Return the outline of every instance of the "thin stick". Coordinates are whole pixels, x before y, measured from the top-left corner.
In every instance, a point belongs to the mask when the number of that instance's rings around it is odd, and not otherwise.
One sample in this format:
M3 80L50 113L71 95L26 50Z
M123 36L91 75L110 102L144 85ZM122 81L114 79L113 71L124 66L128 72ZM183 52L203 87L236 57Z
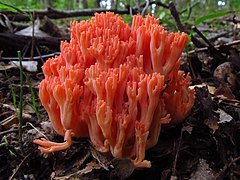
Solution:
M0 133L0 137L10 133L16 132L20 131L17 129L8 129L10 130L2 131Z
M23 165L29 157L31 154L30 152L27 156L25 156L21 163L18 165L16 169L12 175L9 179L10 180L12 180L18 172Z
M180 14L184 13L185 12L189 9L190 9L190 11L196 6L199 4L200 4L200 0L196 1L198 2L193 3L190 7L185 9L180 12Z
M2 138L4 141L1 145L6 147L6 148L9 152L12 157L11 153L12 154L15 154L13 155L19 158L22 159L25 157L23 155L18 152L15 148L10 145L9 144L7 140L6 136L2 136L4 137Z
M136 6L138 10L139 13L141 10L140 5L140 1L139 0L135 0Z
M46 139L48 140L48 137L46 136L40 131L32 124L29 122L27 122L27 125L29 125L34 129Z
M175 157L173 164L172 172L172 176L176 176L176 168L178 156L179 152L181 147L182 141L183 130L181 130L181 132L178 145L177 146Z
M21 152L23 153L22 138L22 126L23 116L22 118L23 112L23 107L22 109L23 101L23 71L22 62L21 53L22 52L18 51L19 62L20 66L20 95L19 110L19 144Z
M38 60L51 58L60 54L60 52L57 52L49 54L38 56L36 56L32 58L34 60ZM12 61L17 60L20 58L16 57L0 57L0 60L7 61ZM21 60L25 61L27 60L29 61L31 60L31 57L23 57L25 58Z
M34 39L35 31L35 11L33 11L32 24L32 28L33 26L32 30L32 34L31 49L31 61L34 55L34 52L35 38Z
M146 4L141 13L142 16L144 16L146 11L147 11L147 9L149 6L149 0L146 0Z
M233 41L229 43L223 44L225 45L221 45L213 46L216 48L220 48L222 46L232 46L240 44L240 40L235 40L237 41ZM198 53L199 52L203 52L208 50L208 47L203 47L205 48L197 48L191 51L189 51L189 54Z
M173 17L179 30L181 31L189 34L189 30L186 28L187 27L183 25L181 21L175 5L172 1L170 1L169 5L169 9L171 13L171 14ZM191 40L196 47L204 47L206 46L194 36L191 36Z
M44 63L44 61L41 54L39 49L37 45L36 48L36 49L42 63Z
M218 175L217 175L216 179L222 179L222 177L226 170L231 167L234 163L240 160L240 156L238 156L238 157L233 159L228 165L227 163Z
M175 5L171 0L169 4L169 9L171 13L172 17L173 16L177 26L179 30L187 33L187 31L186 27L182 24L178 13Z
M202 33L203 32L200 32L196 26L193 26L192 28L194 32L196 32L204 41L205 42L208 44L209 48L210 48L216 53L218 53L218 51L212 44Z

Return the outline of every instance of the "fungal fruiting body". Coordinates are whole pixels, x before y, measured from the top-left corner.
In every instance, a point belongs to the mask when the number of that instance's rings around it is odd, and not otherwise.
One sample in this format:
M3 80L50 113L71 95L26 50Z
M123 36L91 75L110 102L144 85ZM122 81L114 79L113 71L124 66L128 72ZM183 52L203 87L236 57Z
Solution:
M131 28L125 24L119 15L108 12L95 15L90 21L71 22L71 42L62 42L60 55L47 60L42 68L45 76L39 86L39 97L50 118L53 127L56 132L64 137L65 142L61 143L52 142L45 139L33 140L36 144L40 145L39 149L44 153L50 153L68 148L72 143L71 137L89 137L94 147L101 152L109 153L114 157L123 157L130 158L136 167L151 167L150 161L145 160L145 150L154 146L157 142L162 124L173 122L177 123L182 121L190 112L194 102L194 91L189 89L190 81L190 76L178 70L180 65L180 56L188 40L186 33L169 33L159 24L159 20L149 15L144 18L139 15L134 15Z

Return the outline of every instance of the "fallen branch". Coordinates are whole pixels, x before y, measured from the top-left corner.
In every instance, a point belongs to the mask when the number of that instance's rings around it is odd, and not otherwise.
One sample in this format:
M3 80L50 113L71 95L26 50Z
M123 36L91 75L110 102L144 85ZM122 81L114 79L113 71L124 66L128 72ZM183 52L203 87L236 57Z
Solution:
M43 60L47 60L49 58L55 57L55 56L60 54L60 52L56 52L56 53L47 54L39 56L29 57L23 57L23 59L21 60L26 61L30 61L31 59L33 60L37 60L35 61L40 60L42 59ZM17 57L0 57L0 61L8 62L13 61L19 60L18 59Z
M18 50L22 50L23 52L23 47L29 43L32 39L32 37L28 36L24 36L7 33L0 33L0 51L3 51L2 56L9 56L9 54L10 54L17 57L17 52ZM65 40L69 40L69 38L65 38L45 37L34 37L37 46L42 47L40 53L43 54L47 54L56 52L60 51L59 46L60 48L60 42ZM24 56L30 55L28 56L32 55L29 53Z
M168 9L168 5L166 5L160 2L152 1L147 1L147 2L140 4L139 3L137 7L132 7L126 6L127 8L123 10L113 9L103 9L99 8L91 9L71 10L59 10L51 8L46 9L42 10L37 10L31 11L27 10L23 10L22 9L23 13L21 13L10 11L0 11L0 13L4 14L8 17L10 21L30 21L30 17L33 13L34 11L35 15L35 18L43 19L45 15L49 18L54 19L58 19L74 17L87 16L94 16L95 13L99 13L109 11L113 12L117 14L129 14L133 15L141 12L138 12L145 7L151 6L152 4L156 4L156 6L161 6Z
M225 45L219 45L213 46L217 49L218 49L222 46L228 47L240 44L240 40L235 40L237 41L233 41L229 43L223 44ZM197 53L202 52L208 51L209 49L209 47L206 47L202 48L197 48L191 51L189 51L189 54Z
M34 10L35 14L35 18L43 19L45 15L46 17L53 19L57 19L66 18L84 16L92 16L96 13L99 13L109 11L119 14L128 14L130 13L128 9L124 10L120 10L112 9L114 10L98 9L91 9L73 10L58 10L51 8L47 8L49 9L41 10ZM1 13L6 15L11 21L30 21L30 16L26 15L29 14L33 14L33 11L31 11L23 10L24 14L18 13L19 12L7 11L1 11ZM135 15L135 10L134 13Z

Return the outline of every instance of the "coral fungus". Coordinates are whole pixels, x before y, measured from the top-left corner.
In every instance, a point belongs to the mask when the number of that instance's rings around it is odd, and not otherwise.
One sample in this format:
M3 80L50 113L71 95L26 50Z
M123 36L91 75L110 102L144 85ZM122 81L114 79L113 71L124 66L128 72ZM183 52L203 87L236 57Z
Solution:
M45 153L66 149L72 144L71 137L89 137L94 147L99 151L109 153L114 157L122 157L131 158L136 167L151 167L150 161L145 160L145 150L154 146L157 142L160 131L161 125L171 122L180 122L189 114L194 102L194 91L189 89L190 77L179 70L180 60L179 58L187 42L187 35L179 32L170 34L159 24L159 20L149 15L144 18L139 15L134 16L131 28L123 22L120 16L109 12L94 15L90 21L71 22L71 42L61 42L61 54L48 60L43 66L45 78L39 85L39 97L48 114L54 128L56 132L65 137L65 142L59 143L52 142L43 138L34 142L40 145L39 149Z

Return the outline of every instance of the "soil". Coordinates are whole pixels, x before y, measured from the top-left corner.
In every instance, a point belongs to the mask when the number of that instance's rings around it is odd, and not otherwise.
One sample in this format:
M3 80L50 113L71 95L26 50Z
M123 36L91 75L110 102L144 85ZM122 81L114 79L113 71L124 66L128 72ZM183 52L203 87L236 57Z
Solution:
M18 107L20 88L20 83L19 68L10 67L5 61L0 61L0 136L1 140L0 149L0 179L104 179L206 179L222 179L227 178L236 179L240 179L240 48L239 44L233 45L227 43L237 42L236 28L226 30L220 29L225 32L224 36L216 38L210 42L214 45L224 45L217 48L217 52L210 48L194 49L183 56L182 70L191 73L193 87L196 92L196 99L192 112L182 123L175 125L164 125L161 131L158 144L152 148L146 151L146 159L151 161L152 165L150 169L135 169L129 159L114 159L95 151L88 139L74 139L73 145L67 150L55 153L45 158L39 151L33 140L42 136L43 134L53 141L62 142L63 138L54 133L52 129L46 112L41 105L37 97L39 81L44 78L40 68L35 72L31 72L24 70L23 92L24 96L23 101L23 113L22 140L19 139L18 118L18 110L13 107ZM220 35L220 30L214 32ZM209 40L211 33L208 33Z

